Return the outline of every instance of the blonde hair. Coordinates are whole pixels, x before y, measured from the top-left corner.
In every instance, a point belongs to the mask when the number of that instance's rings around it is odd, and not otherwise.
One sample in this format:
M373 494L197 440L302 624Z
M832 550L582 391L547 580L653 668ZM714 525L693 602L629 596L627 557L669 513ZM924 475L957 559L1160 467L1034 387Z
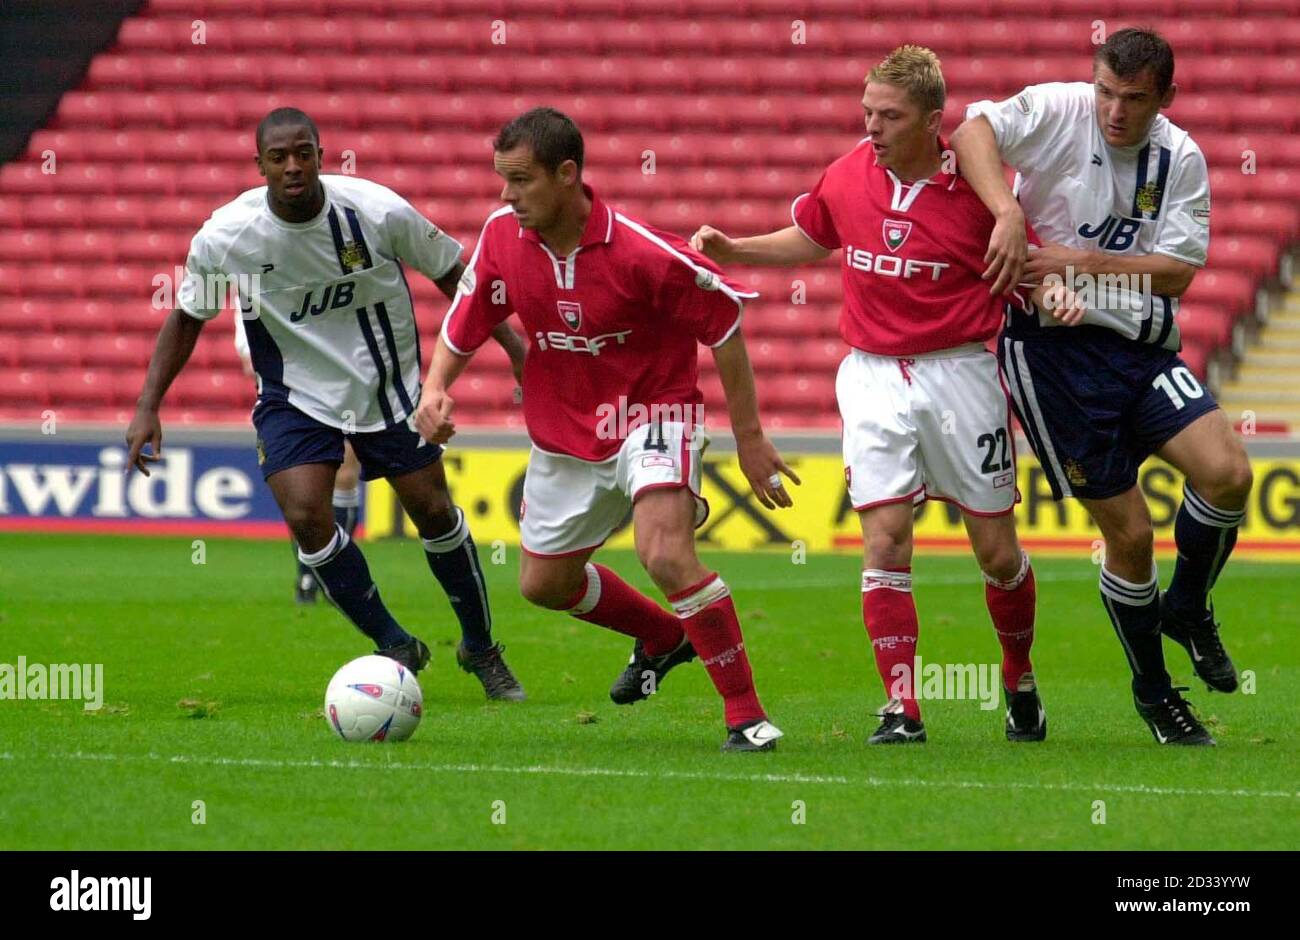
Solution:
M880 82L903 88L911 99L927 113L944 109L946 98L946 88L939 59L929 48L913 45L904 45L894 50L868 73L865 82Z

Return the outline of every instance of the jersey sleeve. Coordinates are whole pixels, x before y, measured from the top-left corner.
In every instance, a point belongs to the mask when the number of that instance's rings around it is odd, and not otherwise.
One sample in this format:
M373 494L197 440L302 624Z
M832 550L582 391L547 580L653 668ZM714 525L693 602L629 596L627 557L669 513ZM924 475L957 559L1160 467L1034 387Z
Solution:
M826 200L827 174L824 173L812 191L799 196L792 202L791 213L793 222L803 235L819 247L829 250L842 248L842 242Z
M426 218L404 198L393 192L394 203L387 213L386 220L395 253L399 259L435 281L449 272L460 258L463 251L462 245Z
M655 308L666 313L685 328L698 342L713 348L724 343L740 328L745 300L757 297L757 293L726 277L715 263L690 247L686 241L671 233L650 230L663 243L664 252L662 270L656 271Z
M983 114L992 127L1001 157L1007 164L1018 169L1039 170L1049 165L1054 158L1069 151L1062 138L1067 129L1089 114L1091 85L1052 83L1025 87L1019 94L1000 102L983 100L972 103L966 110L967 120Z
M442 325L441 336L451 350L461 355L470 355L491 336L493 329L508 317L511 311L507 290L491 246L491 217L480 236Z
M206 321L214 318L219 314L227 292L218 288L227 282L218 269L217 249L207 225L192 238L182 280L177 291L176 306L185 313L197 319Z
M1165 197L1164 215L1158 226L1153 253L1166 255L1201 268L1206 264L1209 243L1210 195L1208 170L1204 156L1197 148L1184 155L1173 176L1172 186Z

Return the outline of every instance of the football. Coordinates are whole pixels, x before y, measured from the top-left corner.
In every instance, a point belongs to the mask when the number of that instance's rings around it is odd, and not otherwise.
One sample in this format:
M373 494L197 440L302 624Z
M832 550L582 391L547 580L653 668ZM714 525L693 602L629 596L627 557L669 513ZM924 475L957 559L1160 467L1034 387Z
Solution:
M410 738L418 726L422 716L422 691L414 674L408 669L388 657L377 655L367 655L348 662L337 671L328 685L325 697L325 713L332 730L345 741L401 741Z

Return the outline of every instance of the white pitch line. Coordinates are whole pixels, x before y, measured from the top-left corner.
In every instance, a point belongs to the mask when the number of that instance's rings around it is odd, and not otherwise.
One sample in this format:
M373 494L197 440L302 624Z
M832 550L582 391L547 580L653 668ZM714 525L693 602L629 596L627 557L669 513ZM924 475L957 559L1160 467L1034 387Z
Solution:
M289 760L254 758L199 757L186 755L122 755L80 752L33 755L0 754L0 760L96 761L109 762L147 761L206 766L284 769L406 770L426 773L531 775L737 782L946 789L1056 791L1095 793L1099 792L1165 796L1271 798L1300 799L1300 791L1263 791L1243 789L1206 789L1150 786L1144 785L940 780L812 775L794 773L736 774L690 771L647 771L631 769L535 765L517 766L474 764L429 764L394 761L382 763L353 760Z

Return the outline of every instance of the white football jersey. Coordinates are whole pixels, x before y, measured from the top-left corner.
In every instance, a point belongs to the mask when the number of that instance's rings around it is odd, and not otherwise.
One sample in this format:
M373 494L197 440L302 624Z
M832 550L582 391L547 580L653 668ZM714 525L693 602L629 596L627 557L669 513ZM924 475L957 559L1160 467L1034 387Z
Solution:
M393 191L371 181L347 176L323 175L326 204L315 219L302 223L288 223L270 212L265 186L250 190L215 211L192 241L177 306L203 321L217 316L232 285L238 294L246 340L257 380L259 398L284 400L322 423L349 431L370 432L397 425L413 414L420 390L420 350L413 307L402 264L408 264L434 280L450 272L463 248Z
M967 119L982 113L992 126L1003 160L1017 171L1015 189L1027 219L1042 241L1120 255L1163 254L1198 267L1205 265L1209 241L1210 193L1206 159L1190 136L1160 113L1154 120L1147 141L1121 149L1105 143L1098 122L1092 83L1051 83L1031 86L1004 102L980 101L967 107ZM1103 281L1097 285L1085 285L1086 322L1111 329L1130 339L1175 350L1181 346L1176 320L1179 298L1142 292L1140 285ZM1048 313L1038 312L1041 326L1058 326Z

